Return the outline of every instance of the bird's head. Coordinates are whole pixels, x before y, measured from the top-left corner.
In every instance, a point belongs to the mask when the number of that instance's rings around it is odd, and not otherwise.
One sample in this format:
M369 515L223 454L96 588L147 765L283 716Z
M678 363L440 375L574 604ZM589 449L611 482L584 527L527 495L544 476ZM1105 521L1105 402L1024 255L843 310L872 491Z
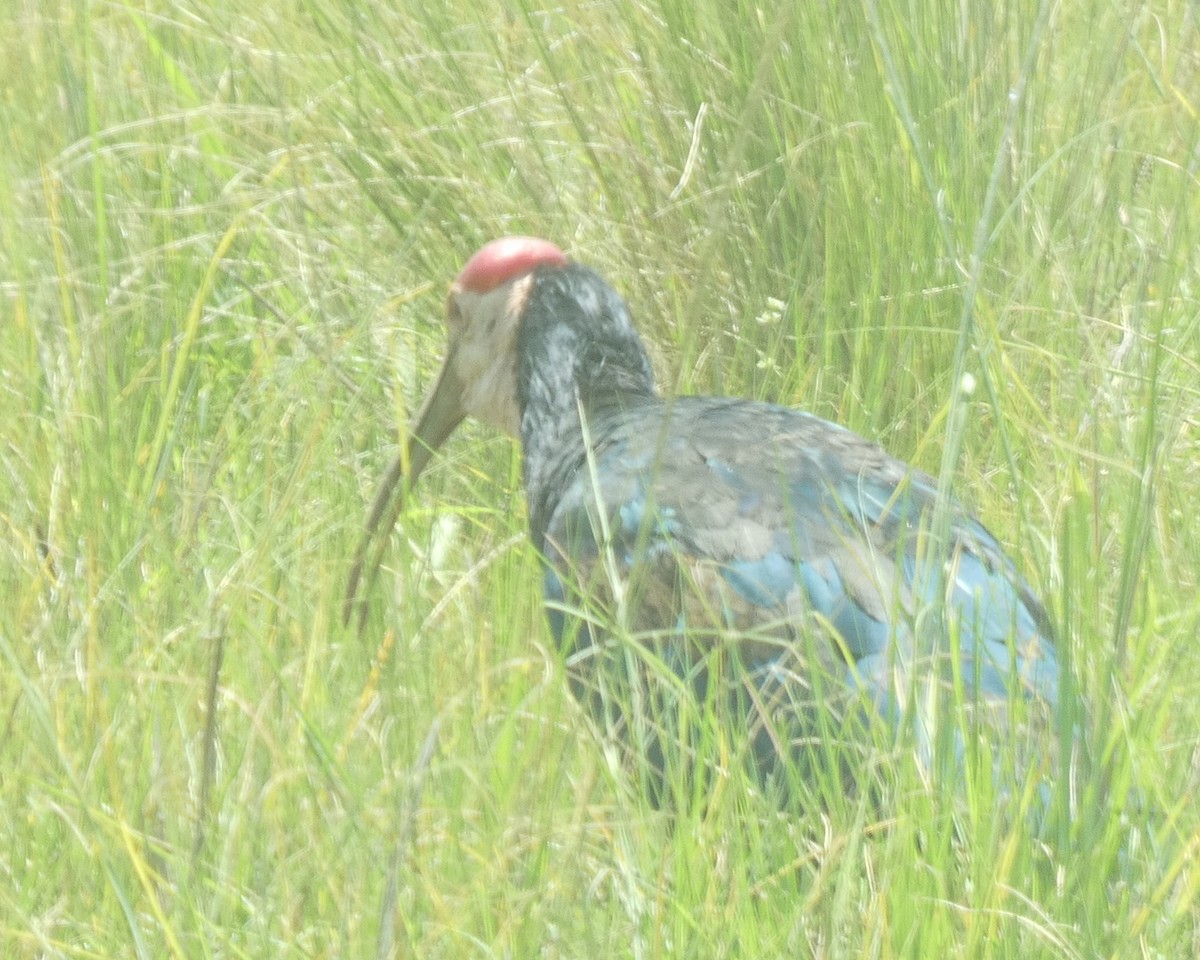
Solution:
M433 451L439 447L467 415L516 436L520 417L517 393L517 344L524 310L533 282L533 271L541 266L562 267L568 263L563 251L546 240L519 236L501 238L485 245L471 257L449 289L446 314L448 345L444 362L410 429L406 473L410 485L416 481Z
M436 447L445 437L425 433L425 415L437 418L430 426L440 424L446 413L472 417L516 437L520 418L517 383L518 343L522 320L534 281L533 271L541 266L564 267L568 261L560 249L548 241L520 236L500 238L485 245L469 259L449 290L446 314L448 349L441 373L417 420L416 433L427 445Z
M365 564L374 571L383 538L377 533L392 529L402 508L402 478L412 487L433 454L468 415L513 435L518 434L520 415L517 383L518 345L524 311L534 280L535 269L565 267L569 261L556 245L534 237L504 237L486 244L469 259L449 290L446 319L448 344L445 360L409 432L407 445L389 468L374 501L352 570L344 614L349 619ZM378 550L371 545L377 539L381 542Z

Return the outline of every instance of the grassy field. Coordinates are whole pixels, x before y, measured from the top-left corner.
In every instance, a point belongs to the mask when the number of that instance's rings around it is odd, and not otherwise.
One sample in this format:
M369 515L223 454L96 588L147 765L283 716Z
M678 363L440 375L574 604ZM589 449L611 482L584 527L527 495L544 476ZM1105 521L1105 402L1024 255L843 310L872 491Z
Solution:
M1111 0L754 5L732 0L450 5L378 0L146 3L7 0L0 52L0 957L433 957L1184 957L1200 955L1200 274L1200 33L1195 2ZM517 450L480 427L462 430L430 472L392 541L363 638L340 625L340 597L368 498L441 354L444 288L480 242L511 231L545 235L606 274L629 298L666 391L724 392L800 405L861 431L952 484L990 523L1050 605L1087 714L1081 731L1092 758L1070 825L1048 840L994 816L988 804L908 790L884 811L851 797L825 808L782 812L731 783L673 819L629 789L570 696L540 610L538 561L526 539Z

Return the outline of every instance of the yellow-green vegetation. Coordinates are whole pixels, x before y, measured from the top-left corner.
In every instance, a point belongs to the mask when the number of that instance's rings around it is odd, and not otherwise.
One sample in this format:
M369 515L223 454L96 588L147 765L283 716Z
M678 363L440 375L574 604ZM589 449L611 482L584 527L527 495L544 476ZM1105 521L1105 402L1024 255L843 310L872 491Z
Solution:
M739 0L423 3L406 0L7 2L0 39L0 949L2 957L497 957L1178 958L1200 953L1200 586L1200 34L1195 3L1046 0L748 4ZM881 440L895 453L947 478L1005 542L1052 609L1086 713L1078 721L1090 757L1068 826L1047 837L993 815L989 800L900 788L884 810L857 796L816 809L778 810L733 778L673 815L654 810L614 766L569 692L540 610L538 559L526 541L517 450L478 427L461 432L426 478L391 544L363 636L340 625L341 594L368 497L441 353L444 286L480 242L511 232L542 234L605 273L629 298L667 391L721 392L798 404Z

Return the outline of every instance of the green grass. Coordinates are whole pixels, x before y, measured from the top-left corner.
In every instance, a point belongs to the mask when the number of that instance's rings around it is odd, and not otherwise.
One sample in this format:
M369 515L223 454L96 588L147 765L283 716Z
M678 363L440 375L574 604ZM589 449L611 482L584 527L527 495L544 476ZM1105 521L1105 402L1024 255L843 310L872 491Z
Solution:
M1200 653L1200 510L1200 44L1194 3L895 3L751 5L720 0L553 6L360 2L119 4L13 2L0 38L0 945L4 957L525 956L570 957L1182 957L1200 952ZM1083 731L1094 755L1070 827L1048 842L993 816L988 797L940 797L901 779L886 810L855 799L783 815L730 780L671 822L615 772L571 697L540 612L538 562L525 539L517 451L478 427L461 431L429 474L390 547L364 640L339 624L340 595L371 488L441 354L444 286L481 241L509 231L546 235L602 271L628 296L667 390L735 393L801 405L867 434L953 484L1007 544L1052 607L1086 712Z

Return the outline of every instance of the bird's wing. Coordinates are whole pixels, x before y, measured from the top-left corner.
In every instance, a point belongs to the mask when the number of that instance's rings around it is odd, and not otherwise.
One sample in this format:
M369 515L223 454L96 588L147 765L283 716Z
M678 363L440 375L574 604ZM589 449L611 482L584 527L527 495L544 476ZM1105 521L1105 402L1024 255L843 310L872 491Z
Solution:
M568 482L546 529L546 592L554 628L561 636L578 619L593 623L618 615L634 630L738 639L741 660L753 669L813 670L813 657L889 712L905 699L903 685L934 658L934 674L959 685L966 697L1000 701L1016 695L1052 706L1057 697L1058 666L1049 620L1040 603L989 532L952 500L940 504L932 479L898 461L860 436L814 416L765 404L709 399L684 399L629 412L595 435L593 452Z

